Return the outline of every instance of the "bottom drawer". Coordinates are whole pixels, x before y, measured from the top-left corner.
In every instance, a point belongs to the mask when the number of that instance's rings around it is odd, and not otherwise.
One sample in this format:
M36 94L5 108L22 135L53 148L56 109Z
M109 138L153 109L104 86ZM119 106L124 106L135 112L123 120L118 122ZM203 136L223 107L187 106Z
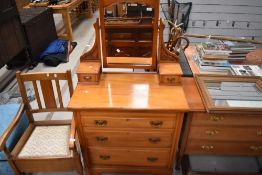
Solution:
M146 149L127 149L105 148L91 148L90 147L89 152L91 159L92 164L109 165L118 165L139 166L151 166L164 167L168 166L168 162L170 153L170 149L156 149L158 150L150 149L146 150Z
M262 143L260 142L213 142L202 140L190 140L187 142L186 153L187 154L213 154L232 155L262 155Z

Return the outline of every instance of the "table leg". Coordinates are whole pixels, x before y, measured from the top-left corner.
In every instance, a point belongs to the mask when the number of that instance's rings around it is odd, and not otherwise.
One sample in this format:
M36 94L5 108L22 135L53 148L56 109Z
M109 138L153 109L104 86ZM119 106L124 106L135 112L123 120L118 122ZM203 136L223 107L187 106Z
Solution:
M65 10L67 11L63 11L62 14L63 19L65 27L66 27L67 39L71 41L73 40L73 36L72 32L71 21L69 11Z

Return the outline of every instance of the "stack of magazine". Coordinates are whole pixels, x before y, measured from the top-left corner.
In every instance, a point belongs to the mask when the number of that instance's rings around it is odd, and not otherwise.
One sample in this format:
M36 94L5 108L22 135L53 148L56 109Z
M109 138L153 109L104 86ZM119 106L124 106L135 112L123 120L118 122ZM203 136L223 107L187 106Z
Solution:
M227 41L223 43L227 45L228 45L230 50L232 51L229 56L229 60L236 61L241 61L245 59L247 54L250 52L255 50L256 48L256 46L251 44L245 43L239 43Z
M212 73L229 74L230 70L232 71L231 64L229 64L236 61L239 63L245 60L247 53L248 53L256 49L254 45L242 43L224 42L219 42L206 42L198 44L196 44L196 51L197 51L193 56L194 59L198 66L201 73Z
M215 72L218 73L227 74L230 69L230 65L228 61L229 55L229 54L232 53L231 49L230 51L228 46L222 43L200 43L202 44L197 44L196 47L197 52L193 56L194 59L199 67L200 71L200 72L205 73Z

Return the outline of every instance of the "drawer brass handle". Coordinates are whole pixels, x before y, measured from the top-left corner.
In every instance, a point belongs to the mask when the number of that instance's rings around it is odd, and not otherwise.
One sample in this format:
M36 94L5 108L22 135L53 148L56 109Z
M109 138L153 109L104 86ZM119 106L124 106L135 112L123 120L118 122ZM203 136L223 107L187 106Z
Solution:
M90 76L84 76L84 79L87 80L91 80L93 78Z
M157 128L161 127L163 125L163 121L151 121L150 124L152 127Z
M171 83L176 81L176 78L174 77L168 77L167 80L168 82L172 82Z
M97 139L96 140L100 142L103 142L108 141L108 137L99 136L95 138Z
M256 152L261 151L262 150L262 146L250 146L250 149Z
M211 146L203 145L202 144L201 149L205 151L210 151L214 149L214 146L210 145Z
M257 136L262 136L262 131L258 131L257 134Z
M100 157L99 155L100 159L104 160L108 160L112 157L108 155L100 155Z
M107 125L107 121L105 120L95 120L95 124L98 126L99 126L103 127Z
M211 136L212 135L218 134L220 132L216 130L206 130L205 132L206 134Z
M210 115L210 120L214 121L218 122L216 121L221 121L225 119L223 118L225 117L212 115L211 117Z
M159 138L151 138L147 139L150 140L148 141L154 144L156 144L160 142L162 140Z
M154 162L158 161L158 158L156 157L147 157L147 160L150 162Z

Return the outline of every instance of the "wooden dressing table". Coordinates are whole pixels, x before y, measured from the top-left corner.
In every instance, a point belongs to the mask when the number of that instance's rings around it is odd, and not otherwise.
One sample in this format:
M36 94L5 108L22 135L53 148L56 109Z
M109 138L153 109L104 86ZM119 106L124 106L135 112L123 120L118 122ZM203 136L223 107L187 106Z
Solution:
M94 25L96 33L96 39L93 47L81 56L81 62L77 72L79 81L69 104L69 108L73 110L78 132L86 168L89 175L96 175L104 173L123 173L165 175L172 175L173 167L178 149L178 141L182 124L184 113L189 110L188 105L181 82L181 69L178 63L178 57L167 51L164 46L163 39L163 35L164 25L162 20L160 24L159 40L160 46L158 52L158 65L156 59L156 52L158 29L158 17L159 1L139 0L116 1L106 0L100 0L100 19ZM132 73L105 73L101 71L102 65L101 61L102 59L104 68L108 67L129 68L142 68L151 71L158 69L162 71L156 72ZM126 13L125 9L130 7L149 10L151 16L142 16L127 18L122 14L120 18L117 14ZM139 35L141 28L145 21L150 25L150 30L142 30L143 34ZM105 13L110 11L110 17L104 18ZM140 44L144 42L147 43L146 47ZM156 12L152 15L151 11ZM149 55L145 54L147 51Z

